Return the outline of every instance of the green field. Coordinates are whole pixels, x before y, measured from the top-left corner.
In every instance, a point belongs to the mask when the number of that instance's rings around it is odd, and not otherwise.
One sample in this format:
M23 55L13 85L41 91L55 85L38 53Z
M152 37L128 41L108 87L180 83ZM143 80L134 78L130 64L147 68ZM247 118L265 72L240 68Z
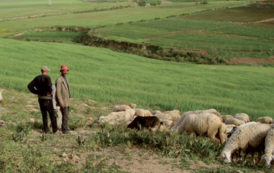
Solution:
M258 7L258 13L251 14L243 10L250 9L247 7L213 11L200 13L183 17L182 16L165 19L139 22L100 28L94 31L90 32L90 35L96 35L105 39L157 45L166 48L176 48L186 50L199 50L208 52L211 55L226 59L246 57L264 58L268 58L274 54L274 28L272 24L236 23L227 20L238 21L251 19L255 21L274 17L274 5L269 5L270 10L262 12L265 8ZM254 15L257 15L257 19L254 19ZM229 16L229 12L233 14ZM247 15L243 15L244 12Z
M231 66L219 65L213 66L176 63L153 60L128 54L118 53L105 49L86 47L76 45L53 43L43 43L14 41L6 39L1 39L0 49L2 62L9 62L7 63L1 63L0 68L1 86L26 91L26 87L28 83L35 75L39 74L39 69L42 64L47 64L52 70L52 78L55 79L59 73L58 72L59 64L68 64L71 68L70 80L73 96L78 98L87 97L100 101L118 103L119 101L134 102L141 106L163 110L178 109L185 111L201 109L215 108L224 114L234 114L238 112L245 112L249 114L254 118L261 116L273 116L274 110L272 104L274 100L272 96L274 83L272 79L274 72L273 67L259 67Z
M133 3L124 2L110 3L86 2L79 0L72 0L70 4L63 0L54 1L53 6L48 6L45 2L40 0L35 2L31 1L26 4L17 3L17 1L7 3L7 5L1 6L0 14L2 21L0 21L0 36L10 36L16 33L37 28L55 26L76 26L93 27L105 25L110 25L120 23L132 22L140 20L148 20L156 18L164 18L168 16L193 13L207 10L209 9L222 8L230 6L239 6L247 3L247 0L237 1L213 1L207 5L198 4L194 2L183 2L169 3L154 7L135 7ZM111 8L116 7L122 5L131 5L134 7L128 8L124 8L111 10ZM13 20L4 20L11 17L17 17ZM36 8L29 13L29 9L34 7ZM18 9L23 11L18 13ZM23 17L27 16L27 18L19 18ZM104 9L106 8L110 8L109 10ZM42 14L46 16L39 16ZM34 15L34 18L30 17Z

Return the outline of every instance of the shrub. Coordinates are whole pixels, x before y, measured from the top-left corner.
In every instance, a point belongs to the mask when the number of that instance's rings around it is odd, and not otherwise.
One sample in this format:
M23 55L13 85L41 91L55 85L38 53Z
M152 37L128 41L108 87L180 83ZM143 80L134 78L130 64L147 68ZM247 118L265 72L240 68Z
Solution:
M145 7L147 3L146 0L138 0L137 2L138 6L144 7L144 5Z

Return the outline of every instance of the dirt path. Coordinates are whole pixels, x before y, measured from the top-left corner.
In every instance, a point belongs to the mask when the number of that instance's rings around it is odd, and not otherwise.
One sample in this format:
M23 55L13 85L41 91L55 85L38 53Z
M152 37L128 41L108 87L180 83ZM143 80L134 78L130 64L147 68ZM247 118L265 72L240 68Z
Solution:
M274 18L269 18L267 19L266 19L254 22L255 23L263 23L274 24Z

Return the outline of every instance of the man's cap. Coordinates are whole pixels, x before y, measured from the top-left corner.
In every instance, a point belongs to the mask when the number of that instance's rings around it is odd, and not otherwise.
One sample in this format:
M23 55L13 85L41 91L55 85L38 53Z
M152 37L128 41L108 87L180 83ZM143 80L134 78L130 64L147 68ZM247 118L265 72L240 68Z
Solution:
M44 71L48 71L49 73L50 69L46 66L42 66L41 71L46 72Z
M67 65L62 65L60 69L60 71L66 70L69 71L69 69Z

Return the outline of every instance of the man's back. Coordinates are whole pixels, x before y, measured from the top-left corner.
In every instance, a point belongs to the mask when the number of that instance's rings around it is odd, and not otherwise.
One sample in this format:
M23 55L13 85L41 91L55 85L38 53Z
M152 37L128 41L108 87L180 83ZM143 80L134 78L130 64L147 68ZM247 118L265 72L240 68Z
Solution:
M35 94L38 94L40 96L48 96L46 95L51 94L52 90L52 83L50 77L46 75L40 75L36 77L35 77L33 81L30 83L28 87L31 92Z

